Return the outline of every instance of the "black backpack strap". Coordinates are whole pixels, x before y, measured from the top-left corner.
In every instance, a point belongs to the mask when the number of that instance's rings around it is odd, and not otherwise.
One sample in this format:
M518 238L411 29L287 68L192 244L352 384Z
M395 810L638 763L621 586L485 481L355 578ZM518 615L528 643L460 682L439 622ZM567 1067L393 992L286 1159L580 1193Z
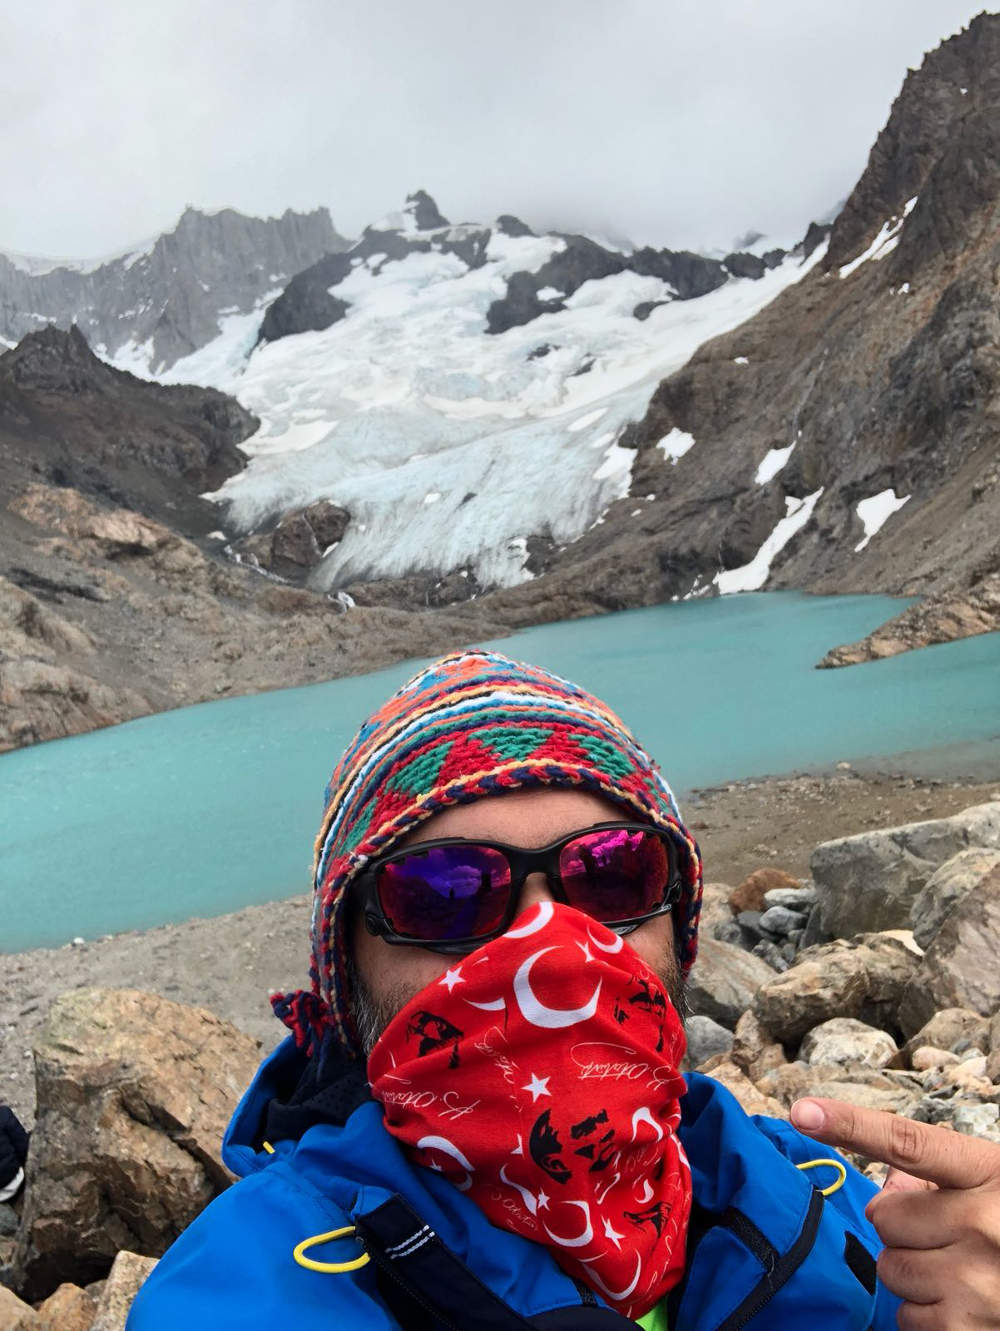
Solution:
M594 1301L574 1305L525 1318L485 1285L442 1241L401 1196L396 1195L368 1214L354 1217L356 1230L379 1273L379 1292L404 1331L586 1331L627 1331L636 1324Z

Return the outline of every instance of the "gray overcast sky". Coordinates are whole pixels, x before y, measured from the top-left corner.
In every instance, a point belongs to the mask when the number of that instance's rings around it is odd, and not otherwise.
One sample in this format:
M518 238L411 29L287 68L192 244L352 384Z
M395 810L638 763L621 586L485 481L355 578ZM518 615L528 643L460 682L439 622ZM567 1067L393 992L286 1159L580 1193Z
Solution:
M615 232L643 242L684 246L725 245L751 225L786 240L847 195L909 67L984 7L955 0L449 0L278 0L99 0L48 0L35 4L6 0L0 51L0 249L55 256L95 257L171 227L186 203L265 215L327 203L340 230L353 235L419 186L429 189L451 220L487 220L507 210L533 223Z

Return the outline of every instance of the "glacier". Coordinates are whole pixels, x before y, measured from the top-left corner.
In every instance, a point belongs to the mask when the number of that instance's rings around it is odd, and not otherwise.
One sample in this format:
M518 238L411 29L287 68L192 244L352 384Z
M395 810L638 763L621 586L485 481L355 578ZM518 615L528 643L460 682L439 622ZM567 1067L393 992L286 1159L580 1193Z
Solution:
M196 383L230 392L261 419L260 429L241 446L250 458L246 469L209 497L224 506L222 522L231 538L272 523L283 513L325 498L347 509L353 517L343 539L327 552L309 580L330 593L359 580L464 570L483 587L510 586L529 578L529 541L540 536L565 546L599 521L610 504L629 493L634 453L618 444L626 425L643 417L658 382L684 364L703 342L746 321L823 259L822 245L805 261L792 253L758 280L732 277L707 295L680 301L667 282L628 271L583 283L561 307L498 334L486 333L487 309L507 294L507 279L516 272L537 272L566 242L557 235L509 235L493 229L482 266L472 268L456 254L432 248L392 260L380 253L356 260L349 274L330 291L349 305L346 315L327 329L256 344L266 300L252 313L229 316L215 341L175 363L159 381ZM144 348L123 349L122 366L141 373ZM637 304L661 301L644 320L633 316ZM451 227L420 237L461 236L467 228ZM392 214L379 227L400 221Z

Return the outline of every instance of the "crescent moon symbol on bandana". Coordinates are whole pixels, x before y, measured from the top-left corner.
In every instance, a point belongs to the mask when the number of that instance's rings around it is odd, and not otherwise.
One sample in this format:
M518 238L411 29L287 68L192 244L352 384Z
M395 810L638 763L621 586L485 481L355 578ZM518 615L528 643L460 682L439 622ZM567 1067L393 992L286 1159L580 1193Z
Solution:
M632 1141L636 1140L639 1122L646 1123L656 1131L657 1135L656 1140L661 1141L665 1135L662 1127L653 1118L649 1107L643 1106L635 1111L632 1116Z
M523 963L515 974L513 985L516 1000L523 1016L531 1025L546 1029L563 1029L590 1019L595 1015L603 981L599 980L590 1000L582 1007L574 1009L559 1009L547 1007L539 1001L530 985L530 972L535 962L548 952L556 949L551 946L537 951Z
M538 909L535 919L525 925L515 929L507 930L506 937L517 939L527 937L539 931L547 925L553 917L554 911L554 903L550 901L542 901L537 903Z
M642 1178L642 1194L638 1195L637 1199L640 1205L645 1205L652 1201L654 1195L654 1191L650 1183L648 1178Z
M629 1297L634 1291L638 1283L641 1271L641 1258L637 1251L636 1256L636 1269L633 1279L627 1287L619 1291L612 1290L602 1281L595 1271L589 1270L589 1277L607 1297L614 1301L620 1301ZM598 1259L581 1259L582 1263L588 1265Z
M499 1175L500 1179L505 1183L518 1191L522 1198L526 1208L533 1217L537 1214L537 1199L530 1191L507 1176L506 1171L507 1167L506 1164L501 1168Z
M506 1001L502 996L498 999L484 1002L479 1002L469 999L463 1000L475 1008L485 1011L503 1011L506 1007Z
M613 954L619 952L625 943L621 936L616 936L614 942L611 944L604 943L595 938L592 932L588 928L588 936L592 944L601 951L606 953Z
M445 1137L434 1135L427 1135L416 1142L416 1150L437 1150L448 1156L466 1170L467 1175L466 1180L453 1184L460 1191L465 1191L471 1188L473 1167L463 1153L450 1141Z
M583 1211L586 1219L585 1228L581 1235L571 1238L562 1237L556 1234L543 1222L543 1227L553 1242L563 1247L570 1248L575 1248L584 1246L593 1240L593 1230L590 1215L589 1203L585 1201L567 1200L563 1204L577 1207Z

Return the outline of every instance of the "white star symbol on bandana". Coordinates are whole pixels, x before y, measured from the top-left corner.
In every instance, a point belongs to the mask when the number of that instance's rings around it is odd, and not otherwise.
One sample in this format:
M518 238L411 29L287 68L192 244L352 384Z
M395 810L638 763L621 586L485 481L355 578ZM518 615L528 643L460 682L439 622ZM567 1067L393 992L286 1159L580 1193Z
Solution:
M595 959L590 951L589 943L581 943L577 940L577 945L583 954L586 961L591 962Z
M454 969L448 969L438 983L448 986L447 987L450 994L456 984L465 982L459 966Z
M537 1209L540 1210L547 1209L550 1198L541 1190L537 1195Z
M531 1092L534 1104L541 1095L552 1096L548 1088L549 1077L539 1078L536 1074L532 1073L530 1082L521 1088Z
M620 1250L621 1245L620 1240L626 1236L616 1231L609 1220L605 1219L604 1226L605 1237L614 1242L616 1247Z

